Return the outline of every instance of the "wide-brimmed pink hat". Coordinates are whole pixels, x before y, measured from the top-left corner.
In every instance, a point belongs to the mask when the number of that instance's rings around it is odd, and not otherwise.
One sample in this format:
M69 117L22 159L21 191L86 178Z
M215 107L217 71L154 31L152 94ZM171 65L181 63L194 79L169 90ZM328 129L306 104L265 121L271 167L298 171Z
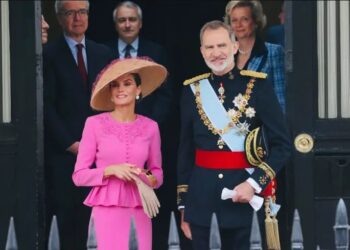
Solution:
M111 100L111 96L109 87L109 83L110 83L123 75L131 73L136 73L140 75L141 81L141 88L142 96L144 97L148 95L160 86L165 80L167 75L167 71L165 67L150 60L145 58L130 58L126 59L117 59L113 61L103 69L97 77L94 85L91 98L90 105L93 109L100 111L104 111L113 110L114 106Z

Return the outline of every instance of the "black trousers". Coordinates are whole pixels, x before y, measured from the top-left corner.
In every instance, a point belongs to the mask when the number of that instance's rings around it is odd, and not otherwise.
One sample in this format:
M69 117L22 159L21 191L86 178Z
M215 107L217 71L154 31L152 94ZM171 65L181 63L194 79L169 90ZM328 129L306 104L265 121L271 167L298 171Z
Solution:
M229 229L220 229L221 243L221 250L249 250L250 248L249 237L250 239L250 227L243 227L245 228ZM209 250L209 242L210 228L208 227L199 226L191 224L192 240L193 250Z

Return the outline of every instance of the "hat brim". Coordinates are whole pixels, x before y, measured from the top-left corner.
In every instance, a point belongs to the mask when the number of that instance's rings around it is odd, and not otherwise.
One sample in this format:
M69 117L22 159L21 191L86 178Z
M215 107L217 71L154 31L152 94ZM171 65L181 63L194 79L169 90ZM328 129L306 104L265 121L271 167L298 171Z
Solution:
M131 59L114 60L101 71L95 82L90 103L90 105L94 110L103 111L114 110L114 105L111 100L111 96L109 86L111 82L126 74L135 73L139 74L141 81L141 92L143 97L147 96L160 86L163 83L167 76L167 71L165 67L161 65L151 61L143 59L133 58L129 58Z

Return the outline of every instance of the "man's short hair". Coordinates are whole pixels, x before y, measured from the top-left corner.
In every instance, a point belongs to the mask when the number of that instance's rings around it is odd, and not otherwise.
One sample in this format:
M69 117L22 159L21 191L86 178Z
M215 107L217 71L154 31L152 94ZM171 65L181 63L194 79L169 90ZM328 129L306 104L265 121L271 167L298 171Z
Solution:
M56 0L55 3L55 13L57 14L63 10L63 3L66 1L70 1L68 0ZM78 1L82 1L86 2L86 7L88 11L89 9L89 0L80 0Z
M115 7L115 8L113 12L113 20L115 23L117 16L117 12L118 8L123 7L134 9L136 9L137 13L138 16L141 21L142 19L142 10L139 5L131 1L124 1L120 3Z
M216 30L220 28L225 28L223 29L227 30L227 31L232 42L236 42L236 40L233 32L230 26L223 22L218 20L215 20L208 22L203 25L200 31L200 42L202 46L202 41L204 32L207 30Z

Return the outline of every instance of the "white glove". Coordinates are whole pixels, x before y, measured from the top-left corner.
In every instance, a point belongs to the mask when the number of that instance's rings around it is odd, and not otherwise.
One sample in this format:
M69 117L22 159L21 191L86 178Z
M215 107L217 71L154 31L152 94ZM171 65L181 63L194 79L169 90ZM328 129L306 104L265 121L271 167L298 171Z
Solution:
M249 203L255 211L258 211L262 206L264 202L264 198L260 197L261 196L254 195L250 201L249 202ZM228 199L232 199L233 196L236 195L236 191L235 190L231 190L227 188L223 188L221 195L221 199L224 200Z
M153 189L146 184L139 178L135 176L134 178L140 195L144 211L149 218L152 218L156 216L159 212L160 203Z

